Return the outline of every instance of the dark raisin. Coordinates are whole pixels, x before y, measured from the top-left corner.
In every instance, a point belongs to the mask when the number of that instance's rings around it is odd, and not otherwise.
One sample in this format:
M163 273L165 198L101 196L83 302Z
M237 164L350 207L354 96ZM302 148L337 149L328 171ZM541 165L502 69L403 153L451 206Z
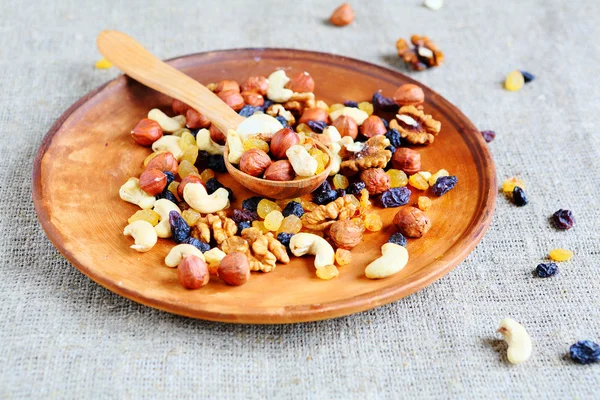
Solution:
M396 233L392 235L391 235L389 239L388 238L388 243L392 243L405 247L407 244L407 239L400 233Z
M457 176L442 176L437 179L436 183L432 187L433 193L437 196L441 196L449 191L454 188L457 183Z
M359 194L362 190L366 188L366 187L365 183L361 181L357 181L350 184L349 185L346 189L346 193L355 195Z
M192 245L197 248L203 253L211 249L210 245L196 238L192 237L189 237L182 242L184 244L188 244Z
M567 230L573 227L575 220L573 214L570 210L560 209L553 214L553 220L554 224L558 229Z
M263 201L263 197L259 196L254 196L243 200L242 205L242 209L252 211L256 213L258 204L262 199Z
M493 141L496 135L496 134L494 131L490 130L484 130L486 131L481 131L481 133L485 141L489 143L489 142Z
M241 234L244 229L252 227L252 225L250 221L239 221L241 222L237 223L237 233L236 233L238 236L241 235Z
M244 105L244 107L238 112L239 114L240 115L244 117L249 117L254 114L257 110L262 110L262 108L260 107L256 107L249 105Z
M283 127L286 127L288 124L288 122L284 117L280 116L276 116L275 119L276 119L280 122Z
M287 248L289 249L290 240L293 235L294 237L294 234L290 233L282 232L277 235L277 240Z
M205 186L208 194L210 194L214 193L217 189L221 188L225 188L229 193L229 200L233 200L234 198L234 194L232 190L230 188L226 187L220 182L215 178L211 178L206 182Z
M341 189L336 189L337 198L342 197L343 197L347 194L346 193L345 189L343 189L339 188Z
M167 182L166 187L168 187L170 183L172 183L175 179L175 177L173 173L169 171L163 171L167 178Z
M322 133L325 128L327 127L327 123L322 121L312 121L312 120L307 122L308 127L312 129L315 133Z
M534 80L535 78L536 77L532 74L526 71L520 70L522 71L520 71L524 78L524 82L527 83L528 83Z
M208 162L208 168L209 168L216 172L226 172L226 168L223 156L221 155L215 154L217 155L209 155Z
M176 204L178 203L178 201L174 194L165 187L165 188L161 193L156 196L158 200L159 199L166 199Z
M321 205L329 203L337 198L337 192L331 188L329 183L326 179L312 194L312 198L314 203Z
M583 340L571 345L570 350L570 358L574 361L581 364L588 364L600 361L600 346L597 344L589 340Z
M204 162L208 160L210 156L210 155L207 151L203 150L200 150L198 153L198 158L197 156L196 164Z
M392 145L388 146L384 149L389 151L392 153L392 157L396 150L396 147Z
M535 272L538 277L543 278L550 277L558 273L558 268L556 263L542 263L538 265L537 266Z
M190 132L195 139L197 136L198 131L199 133L200 128L195 128L197 129L189 129Z
M381 91L378 91L373 94L372 98L372 102L374 106L374 108L383 111L394 111L398 110L398 106L392 98L386 97L382 95Z
M179 244L181 243L190 236L190 227L184 219L179 212L173 210L169 212L169 220L171 231L172 237L175 242Z
M243 209L236 209L233 211L232 220L236 223L238 223L244 221L248 221L250 222L258 219L258 214L255 212Z
M397 207L407 204L410 200L411 192L408 188L404 187L400 187L396 188L392 188L384 192L380 197L381 203L384 208Z
M302 217L304 213L304 210L302 206L299 202L293 201L291 201L287 203L282 212L283 216L286 217L290 215L294 215L298 217Z
M522 188L518 187L520 186L515 186L513 190L513 200L514 204L520 207L525 206L528 202L528 200L525 193Z
M270 106L274 104L274 102L268 99L267 98L264 102L263 106L261 107L264 113L266 111Z
M383 118L380 118L384 125L387 131L388 127L389 129L389 124L387 120Z
M385 135L386 137L390 142L390 146L391 145L397 148L402 146L401 134L395 129L391 129L390 131L389 129Z
M358 108L358 102L350 100L345 100L343 104L347 107Z

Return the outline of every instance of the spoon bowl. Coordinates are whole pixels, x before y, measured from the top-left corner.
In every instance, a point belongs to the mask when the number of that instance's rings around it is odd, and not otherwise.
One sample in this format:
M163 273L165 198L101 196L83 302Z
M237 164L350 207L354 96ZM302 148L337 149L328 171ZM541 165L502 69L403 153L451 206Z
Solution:
M327 178L331 169L332 163L332 155L328 149L319 142L315 142L317 147L329 156L329 161L324 170L320 173L314 176L290 181L273 181L255 177L245 173L228 161L228 146L225 147L224 157L225 165L229 174L240 184L250 190L262 196L277 199L287 199L299 197L312 192L324 182Z

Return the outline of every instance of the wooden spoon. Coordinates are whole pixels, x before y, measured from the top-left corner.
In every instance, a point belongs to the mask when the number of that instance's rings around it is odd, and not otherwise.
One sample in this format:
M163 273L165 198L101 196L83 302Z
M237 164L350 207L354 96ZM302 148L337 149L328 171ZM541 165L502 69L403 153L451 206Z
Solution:
M223 132L236 128L244 119L226 104L216 95L199 82L170 66L156 57L148 51L139 43L129 36L121 32L112 30L104 30L97 36L97 45L102 55L121 70L139 82L151 88L185 103L198 111L205 116Z

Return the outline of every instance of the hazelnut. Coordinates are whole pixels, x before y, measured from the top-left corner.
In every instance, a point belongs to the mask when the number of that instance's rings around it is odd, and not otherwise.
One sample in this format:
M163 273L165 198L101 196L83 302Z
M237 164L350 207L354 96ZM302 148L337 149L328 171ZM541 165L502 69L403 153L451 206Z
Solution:
M218 83L214 92L217 93L224 91L232 90L238 93L240 92L240 87L237 82L236 82L232 80L223 80Z
M203 115L194 109L192 108L188 108L185 114L186 118L186 123L187 127L191 129L206 128L210 126L211 122Z
M167 184L167 176L160 170L152 168L153 169L146 169L141 175L139 179L140 188L145 191L148 195L154 196L162 192Z
M225 90L218 93L217 96L224 102L231 107L234 111L238 111L242 109L244 105L244 100L242 96L239 91L231 90Z
M298 122L301 123L306 123L310 121L315 121L328 122L329 117L327 111L319 108L306 108L303 113L301 117Z
M405 106L410 105L417 106L423 104L425 96L423 90L419 86L412 84L404 84L399 87L396 91L393 96L395 102L400 106Z
M286 86L294 92L301 93L310 92L314 91L315 84L313 79L308 72L300 72L292 77Z
M209 128L210 136L213 141L219 144L224 144L226 140L226 137L224 133L220 130L213 124L211 124Z
M171 172L174 174L176 174L178 170L178 163L173 154L169 152L159 154L147 163L146 169L155 169L166 172Z
M262 76L252 76L247 79L241 84L241 92L251 92L259 94L265 96L269 87L269 83L266 77Z
M421 157L418 151L407 148L398 148L394 153L392 159L392 164L395 169L401 170L410 175L417 173L421 168Z
M267 154L262 150L254 148L247 151L243 153L239 163L240 170L245 173L252 176L257 177L262 176L267 168L271 165L271 160Z
M183 258L178 265L178 278L183 287L187 289L197 289L205 285L209 282L210 276L206 262L194 255L190 255Z
M249 263L246 255L241 252L232 252L228 254L220 261L217 272L218 276L227 284L235 286L239 286L247 282L250 277L250 272Z
M183 191L185 186L189 183L199 183L203 185L204 185L204 183L200 177L193 175L189 175L184 178L181 181L177 188L177 194L180 199L183 199Z
M332 124L338 131L342 137L349 136L353 139L356 139L358 132L358 125L354 119L348 116L343 115L338 117L334 120Z
M352 8L348 3L344 3L336 9L333 13L330 18L330 22L334 25L339 26L345 26L349 24L353 21L355 16Z
M419 209L411 206L407 206L401 208L394 217L393 223L402 234L408 237L418 238L421 237L431 229L431 222L425 213Z
M270 151L273 156L277 159L282 159L286 158L286 151L292 146L300 143L300 138L298 134L291 129L287 127L285 127L274 134L271 140L270 145Z
M364 228L350 220L339 220L332 224L329 231L329 235L336 247L346 249L352 249L360 243L363 237Z
M185 103L176 99L173 99L172 104L172 109L175 115L185 115L187 111L190 107Z
M391 185L389 176L385 172L382 168L372 168L363 171L360 176L361 180L365 183L366 188L370 195L374 195L382 193L390 189Z
M381 118L375 115L371 115L364 121L360 128L361 133L366 137L370 138L374 136L386 134L387 130Z
M249 105L254 107L258 107L263 106L264 102L264 97L260 94L252 92L246 91L245 91L241 93L245 103Z
M288 160L280 160L272 163L265 171L263 178L267 180L278 181L289 181L295 179L295 173L291 164Z
M144 118L138 122L131 132L131 134L136 143L145 146L151 146L155 141L159 139L163 136L163 132L161 126L155 121L150 119Z

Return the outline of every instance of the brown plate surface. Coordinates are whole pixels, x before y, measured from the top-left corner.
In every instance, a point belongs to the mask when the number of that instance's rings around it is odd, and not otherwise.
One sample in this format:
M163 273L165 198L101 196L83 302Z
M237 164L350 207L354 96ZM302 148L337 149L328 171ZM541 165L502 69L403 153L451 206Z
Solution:
M482 238L492 219L496 193L495 169L490 153L476 128L459 110L432 90L423 86L426 96L425 111L442 122L442 130L433 145L421 148L423 170L434 172L443 167L458 177L458 187L439 199L432 195L433 205L428 212L434 226L424 238L409 241L410 262L400 273L383 280L370 280L364 277L364 266L380 255L380 247L394 231L392 220L395 210L375 208L384 219L384 230L365 234L363 242L353 250L353 263L340 268L340 277L324 282L315 276L312 257L297 258L267 274L253 273L250 281L242 287L229 287L217 278L200 290L188 291L179 285L175 270L164 266L164 257L173 245L171 241L161 240L150 253L137 253L129 248L133 240L122 235L122 230L137 207L119 200L118 189L130 176L140 176L143 160L150 151L135 144L129 134L132 127L154 107L169 108L170 99L122 75L83 97L63 114L47 134L36 157L33 178L33 197L39 219L50 240L75 267L96 282L112 291L137 302L173 313L209 320L242 323L287 323L317 320L341 316L373 308L399 299L413 293L445 275L468 255ZM223 79L242 80L251 75L267 75L277 68L285 68L289 75L299 71L309 71L316 81L316 96L330 104L348 99L368 100L378 88L390 96L400 84L417 82L400 73L361 61L328 54L284 49L240 49L197 54L170 60L170 64L205 84ZM217 177L238 194L235 206L252 194L224 173ZM414 189L412 203L421 194Z

